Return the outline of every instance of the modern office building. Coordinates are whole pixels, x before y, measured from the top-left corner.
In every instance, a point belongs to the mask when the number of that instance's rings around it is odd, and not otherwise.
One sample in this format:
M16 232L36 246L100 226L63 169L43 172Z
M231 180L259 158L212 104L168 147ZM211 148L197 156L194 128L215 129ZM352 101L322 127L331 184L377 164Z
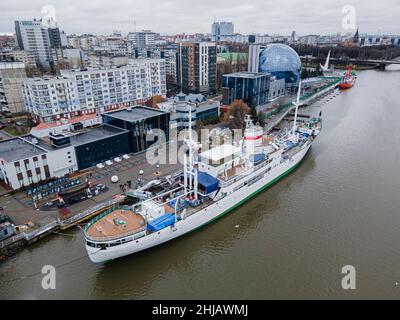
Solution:
M103 114L103 123L111 125L129 131L129 152L137 153L144 151L159 139L156 135L155 129L160 129L165 135L165 140L168 141L169 137L169 125L170 117L169 113L164 112L160 110L142 106L137 106L135 107L129 108L122 110L108 112Z
M51 50L51 46L49 34L48 29L43 26L41 20L35 20L31 21L15 21L15 30L17 43L20 49L27 51L32 54L35 58L36 63L45 67L49 67L52 61Z
M286 87L293 87L297 86L300 79L301 71L301 62L299 57L295 50L288 46L283 44L273 44L265 46L256 44L257 45L250 45L249 49L248 72L267 72L275 76L279 79L285 79Z
M22 85L23 81L27 79L24 63L20 62L0 62L0 111L5 111L13 113L17 113L24 112L24 100L22 92Z
M197 93L207 93L214 94L216 91L216 81L217 59L217 48L215 42L182 42L179 44L178 57L178 84L180 85L183 92L188 93L192 92Z
M30 79L24 82L23 88L25 107L36 122L52 122L64 118L68 119L77 116L92 114L99 114L103 112L143 103L153 96L158 95L166 97L165 61L161 59L138 59L133 61L128 65L116 68L102 69L70 70L61 70L61 77Z
M223 103L227 105L231 104L235 100L242 100L251 107L255 107L267 103L269 99L269 88L271 75L267 73L237 72L235 73L223 75L223 82L222 86L223 96Z
M50 140L57 141L63 140L63 145L71 145L74 149L78 171L95 165L101 162L129 153L129 131L108 125L102 125L102 126L91 129L82 133L66 136L60 135L54 136L50 136Z

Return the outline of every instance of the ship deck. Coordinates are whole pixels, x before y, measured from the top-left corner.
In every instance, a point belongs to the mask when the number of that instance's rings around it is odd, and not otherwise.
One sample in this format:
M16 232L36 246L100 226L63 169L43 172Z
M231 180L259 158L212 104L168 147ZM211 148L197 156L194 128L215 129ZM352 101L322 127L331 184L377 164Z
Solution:
M139 214L135 213L130 210L126 210L118 209L106 215L94 223L86 232L89 237L94 238L111 238L120 236L142 230L146 226L145 219Z

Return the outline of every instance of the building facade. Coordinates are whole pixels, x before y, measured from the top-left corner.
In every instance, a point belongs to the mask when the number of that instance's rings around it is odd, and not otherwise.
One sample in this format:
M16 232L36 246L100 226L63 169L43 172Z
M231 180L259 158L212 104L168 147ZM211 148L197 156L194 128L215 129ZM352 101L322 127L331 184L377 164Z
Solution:
M215 94L216 90L217 51L216 43L212 42L183 42L179 44L178 57L178 84L180 84L183 92L188 93L192 92L197 93L206 93Z
M47 159L46 150L31 143L20 137L16 138L0 141L0 179L14 189L18 189L23 186L27 186L34 183L47 179L51 177Z
M62 177L72 173L95 165L101 162L120 156L129 152L129 132L123 129L107 125L103 125L98 127L75 133L63 133L51 134L48 140L38 139L30 135L0 141L0 179L15 190L24 187Z
M234 26L232 22L214 22L212 25L212 36L214 41L218 41L231 36L234 34Z
M78 95L76 83L73 79L66 77L52 77L50 78L38 78L26 79L23 83L22 88L24 99L25 110L29 113L34 121L47 123L59 120L62 118L68 118L80 115L81 107Z
M136 48L141 48L154 47L155 45L155 33L150 31L151 30L144 30L140 32L134 32L128 33L127 37L128 41L133 49Z
M165 59L165 67L166 75L168 76L167 80L171 84L177 84L178 64L178 50L176 46L172 45L173 46L169 46L157 48L137 48L133 50L132 55L133 59L144 59L148 58L155 59Z
M43 27L42 22L37 20L31 21L15 21L15 27L16 37L17 43L20 49L27 51L32 54L35 58L36 63L45 67L49 67L51 62L52 62L50 37L47 28Z
M165 62L161 59L138 59L125 66L117 68L84 70L61 70L62 77L37 79L30 79L24 82L23 88L25 107L35 121L48 123L64 118L68 119L77 116L91 114L96 114L126 106L141 103L156 95L166 96Z
M192 124L193 129L196 126L198 121L206 122L216 120L220 117L220 102L215 100L208 100L201 94L190 94L186 95L181 92L174 97L162 102L157 103L156 107L160 110L170 113L170 128L185 129L189 128L189 121L190 117L189 115L191 112Z
M128 63L128 58L127 56L105 55L98 54L88 55L88 65L92 68L113 68L127 65Z
M271 75L267 73L236 72L238 73L235 73L223 75L223 82L222 86L223 94L223 104L230 105L235 100L242 100L251 107L255 107L267 103L269 99L269 88Z
M277 79L276 77L272 76L270 80L268 96L268 100L271 101L276 99L286 94L286 90L285 79Z
M164 132L165 141L168 141L169 137L169 126L170 114L156 109L141 106L137 106L132 108L128 108L123 110L109 112L102 115L103 119L103 123L111 125L129 131L129 152L136 153L144 151L150 147L154 143L160 139L154 129L158 129Z
M27 79L24 63L18 62L0 62L0 111L7 111L13 113L17 113L24 112L24 100L22 92L22 87L23 81Z

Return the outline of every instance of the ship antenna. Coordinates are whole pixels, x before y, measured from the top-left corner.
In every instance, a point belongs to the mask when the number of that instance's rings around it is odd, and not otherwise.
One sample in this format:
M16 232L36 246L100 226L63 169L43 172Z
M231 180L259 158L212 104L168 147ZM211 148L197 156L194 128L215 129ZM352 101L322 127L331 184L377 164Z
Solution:
M296 130L298 112L298 108L300 104L300 100L301 86L301 79L299 82L299 86L297 94L297 99L295 105L295 114L293 128L293 134L295 134Z

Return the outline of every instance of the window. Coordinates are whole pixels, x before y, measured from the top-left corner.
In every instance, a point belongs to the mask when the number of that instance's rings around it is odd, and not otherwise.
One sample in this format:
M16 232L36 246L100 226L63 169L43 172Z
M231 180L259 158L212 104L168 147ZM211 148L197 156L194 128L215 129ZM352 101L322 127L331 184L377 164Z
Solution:
M25 169L28 170L30 170L30 165L29 160L24 160Z
M17 174L18 173L21 173L21 170L19 162L15 162L14 165L16 169Z
M41 157L42 157L43 164L46 165L47 165L47 159L46 155L42 155Z

